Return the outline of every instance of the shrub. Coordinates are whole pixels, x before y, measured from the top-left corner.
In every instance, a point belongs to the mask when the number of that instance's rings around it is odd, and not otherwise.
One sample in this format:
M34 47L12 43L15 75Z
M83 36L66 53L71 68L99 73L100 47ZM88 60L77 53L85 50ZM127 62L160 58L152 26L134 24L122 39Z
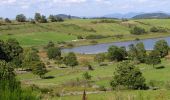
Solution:
M49 59L60 59L61 57L61 49L57 47L52 47L48 49L47 54Z
M134 28L130 30L130 33L135 35L139 35L144 34L146 33L145 29L140 27L135 26Z
M83 74L83 78L87 80L91 80L91 78L92 76L88 74L90 73L86 72Z

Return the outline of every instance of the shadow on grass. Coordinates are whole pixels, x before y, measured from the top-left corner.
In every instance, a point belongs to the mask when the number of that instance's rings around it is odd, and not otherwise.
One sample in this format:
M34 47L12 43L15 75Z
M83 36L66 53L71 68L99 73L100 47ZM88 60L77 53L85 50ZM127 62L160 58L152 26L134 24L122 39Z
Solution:
M56 77L53 76L47 76L42 79L52 79Z
M166 67L164 66L160 66L158 67L154 68L156 69L164 69Z

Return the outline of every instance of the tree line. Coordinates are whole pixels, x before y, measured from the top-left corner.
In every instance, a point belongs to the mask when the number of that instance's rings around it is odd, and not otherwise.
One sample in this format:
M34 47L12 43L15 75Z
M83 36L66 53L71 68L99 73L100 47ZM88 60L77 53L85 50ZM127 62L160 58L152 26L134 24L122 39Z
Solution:
M35 13L34 18L27 18L24 14L20 14L16 15L15 21L16 20L18 22L29 22L34 24L35 23L40 23L55 22L62 22L65 20L63 18L56 15L49 15L47 18L46 16L39 13ZM11 23L12 22L9 18L5 18L4 21L7 23Z

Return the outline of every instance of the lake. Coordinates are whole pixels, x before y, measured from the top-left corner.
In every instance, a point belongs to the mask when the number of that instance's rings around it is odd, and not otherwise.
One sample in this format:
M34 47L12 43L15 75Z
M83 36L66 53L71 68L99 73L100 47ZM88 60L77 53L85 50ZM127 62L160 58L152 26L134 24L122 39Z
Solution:
M160 38L150 39L146 39L137 41L137 40L122 42L105 43L101 44L93 45L84 46L69 48L61 50L64 52L73 52L83 54L95 54L100 53L107 52L108 48L113 45L121 47L123 46L127 48L125 49L128 49L128 46L131 44L136 44L140 42L143 42L145 46L145 49L148 50L152 50L154 46L156 41L163 39L167 41L170 46L170 37L166 37L164 38Z

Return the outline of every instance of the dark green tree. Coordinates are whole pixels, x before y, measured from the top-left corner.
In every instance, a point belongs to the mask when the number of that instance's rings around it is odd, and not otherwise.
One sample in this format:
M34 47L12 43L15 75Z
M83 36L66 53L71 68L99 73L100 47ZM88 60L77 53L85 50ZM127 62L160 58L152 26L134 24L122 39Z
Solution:
M48 49L47 54L49 59L60 59L61 57L61 49L57 47L52 47Z
M6 18L4 19L6 23L11 23L11 20L8 18Z
M67 66L71 66L72 68L78 65L77 57L76 56L73 52L71 52L65 57L64 58L64 62Z
M108 59L112 61L114 60L119 61L121 61L125 59L127 55L125 48L122 47L112 46L108 49Z
M154 47L154 50L158 51L161 57L162 58L168 55L169 48L168 43L164 40L160 40L158 41L157 41Z
M40 78L44 78L44 76L47 72L47 70L44 63L40 62L36 62L34 65L33 70L33 74L40 76Z
M153 65L153 69L155 66L156 65L157 65L161 63L161 59L159 55L159 52L155 50L151 51L151 52L147 58L147 64L152 65Z
M21 22L26 22L26 18L24 14L20 14L16 16L16 21Z
M17 40L13 39L8 39L8 40L4 42L5 41L0 40L0 60L4 60L8 62L9 62L15 59L16 61L16 58L20 56L21 53L22 55L23 49L19 44Z
M117 67L113 77L113 79L110 84L112 84L110 85L114 88L112 89L115 89L120 86L123 86L124 88L133 89L145 89L146 87L145 83L145 79L142 75L141 71L138 68L126 61L125 62L121 62Z
M47 21L46 16L42 15L41 17L41 21L39 22L43 23L47 23Z
M41 14L39 13L35 13L34 20L38 22L42 21L41 20Z

